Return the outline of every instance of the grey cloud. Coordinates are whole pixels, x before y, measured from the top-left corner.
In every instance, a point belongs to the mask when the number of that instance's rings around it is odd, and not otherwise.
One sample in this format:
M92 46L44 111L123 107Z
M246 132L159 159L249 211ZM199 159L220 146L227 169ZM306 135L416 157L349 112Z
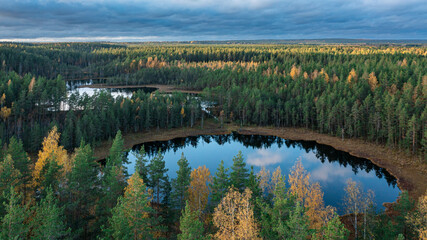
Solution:
M112 37L123 40L155 39L160 40L201 40L291 38L366 38L427 39L427 4L422 0L359 0L351 1L329 0L325 1L303 0L296 1L282 0L195 0L161 0L157 1L135 0L126 1L96 0L89 1L77 0L62 1L46 0L19 1L0 0L0 39L31 39L38 38L53 39L57 38L96 39Z

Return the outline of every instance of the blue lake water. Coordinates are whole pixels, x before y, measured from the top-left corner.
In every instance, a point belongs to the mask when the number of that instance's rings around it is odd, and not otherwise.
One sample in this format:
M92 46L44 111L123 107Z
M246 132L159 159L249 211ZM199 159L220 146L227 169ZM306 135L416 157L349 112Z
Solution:
M143 143L148 156L150 160L160 148L164 156L169 177L175 179L178 168L177 163L183 152L193 169L204 165L210 169L211 175L215 174L217 167L222 159L227 167L232 167L232 158L240 151L242 152L248 167L253 166L256 173L264 166L272 173L279 165L286 178L295 162L301 159L303 166L311 175L311 181L319 182L324 192L325 204L334 206L342 214L342 200L344 196L344 188L348 179L361 183L365 191L371 188L375 193L375 201L378 208L383 209L382 203L395 201L400 191L397 187L395 178L384 169L373 164L368 160L352 156L348 153L336 150L331 147L307 141L292 141L270 136L244 135L234 133L227 135L202 136L173 139L169 141ZM129 163L128 168L129 173L134 173L135 154L141 146L135 146L128 154Z

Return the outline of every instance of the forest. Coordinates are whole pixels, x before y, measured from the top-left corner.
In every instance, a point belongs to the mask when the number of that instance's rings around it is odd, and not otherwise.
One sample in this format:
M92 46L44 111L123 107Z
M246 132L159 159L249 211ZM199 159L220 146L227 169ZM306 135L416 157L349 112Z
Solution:
M403 190L391 213L378 210L372 203L373 193L365 190L356 182L349 181L345 190L346 198L342 200L348 217L339 216L333 207L325 206L320 185L310 180L310 175L298 161L288 176L282 175L280 168L271 173L264 169L256 174L247 167L241 153L232 158L233 165L229 170L221 164L217 169L199 168L191 169L184 153L178 161L177 178L169 179L161 152L149 161L143 147L137 157L136 172L130 176L125 166L127 155L122 134L141 133L154 129L203 128L205 120L216 121L220 125L287 127L303 128L341 138L355 138L401 151L427 164L427 46L374 45L370 46L352 45L208 44L152 44L73 43L23 44L0 43L0 203L0 239L334 239L422 239L427 237L427 194L414 200ZM98 91L92 96L70 92L66 85L74 80L101 80L105 86L135 86L147 84L174 85L177 89L201 91L200 94L171 93L135 91L130 98L112 96L108 91ZM104 165L95 160L94 149L107 141L113 142ZM208 112L201 106L211 102Z

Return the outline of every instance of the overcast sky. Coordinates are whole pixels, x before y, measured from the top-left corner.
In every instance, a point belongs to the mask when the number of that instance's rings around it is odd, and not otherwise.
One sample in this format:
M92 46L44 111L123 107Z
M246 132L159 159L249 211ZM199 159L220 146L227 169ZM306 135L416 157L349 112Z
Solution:
M0 40L5 41L164 41L191 40L241 40L264 39L307 39L330 38L406 39L427 39L427 0L256 0L90 0L0 0Z

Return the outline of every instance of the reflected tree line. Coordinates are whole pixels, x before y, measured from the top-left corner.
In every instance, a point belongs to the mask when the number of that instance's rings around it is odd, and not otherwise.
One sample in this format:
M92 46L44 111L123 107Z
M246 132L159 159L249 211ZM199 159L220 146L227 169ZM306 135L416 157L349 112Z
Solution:
M369 173L373 170L378 178L384 178L390 186L396 187L397 182L396 178L387 172L387 170L372 163L370 160L353 156L346 152L340 151L330 146L316 143L315 141L301 141L287 140L274 136L252 135L245 135L234 132L230 134L220 135L209 135L191 136L183 138L177 138L166 141L154 141L134 146L132 150L138 153L142 146L144 146L146 155L151 158L157 155L159 151L163 153L171 150L175 152L188 146L197 147L201 142L208 143L215 142L220 145L232 142L240 142L244 147L257 149L262 148L269 148L276 144L280 148L284 145L288 148L297 148L304 149L306 153L314 152L316 156L322 163L327 162L332 163L336 162L345 167L350 166L355 174L361 171Z

